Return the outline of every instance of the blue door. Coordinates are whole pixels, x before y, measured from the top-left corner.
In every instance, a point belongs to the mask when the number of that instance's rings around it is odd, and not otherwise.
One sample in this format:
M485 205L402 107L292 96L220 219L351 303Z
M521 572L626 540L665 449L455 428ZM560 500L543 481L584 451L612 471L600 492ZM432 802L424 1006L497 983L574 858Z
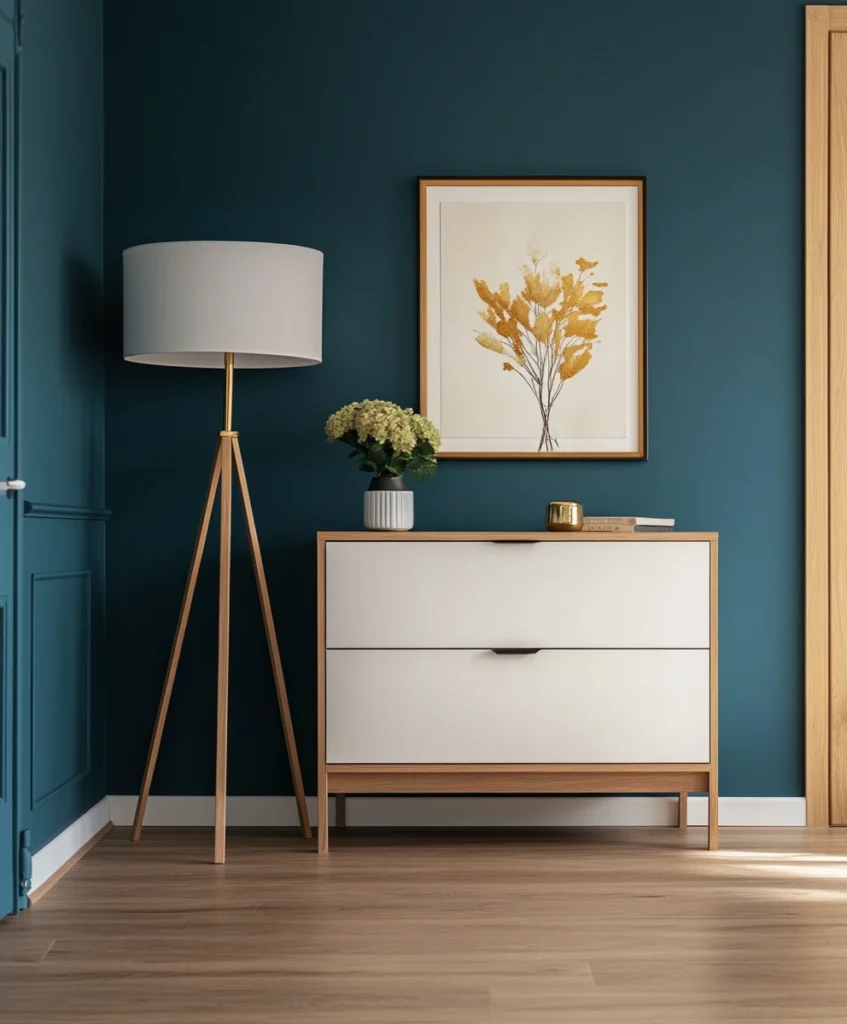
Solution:
M21 40L20 2L0 0L0 916L25 908L30 846L38 870L38 853L105 797L105 734L103 726L104 566L104 380L102 295L103 99L102 0L23 0L25 38ZM27 489L7 498L2 487L22 475ZM35 870L36 885L46 880Z
M0 483L13 479L16 471L16 279L15 183L16 147L15 112L16 62L15 29L3 8L11 5L0 4ZM15 603L16 581L16 545L21 499L15 490L0 494L0 917L19 909L26 900L20 888L19 835L16 814L16 794L19 780L16 776L16 634L17 624Z

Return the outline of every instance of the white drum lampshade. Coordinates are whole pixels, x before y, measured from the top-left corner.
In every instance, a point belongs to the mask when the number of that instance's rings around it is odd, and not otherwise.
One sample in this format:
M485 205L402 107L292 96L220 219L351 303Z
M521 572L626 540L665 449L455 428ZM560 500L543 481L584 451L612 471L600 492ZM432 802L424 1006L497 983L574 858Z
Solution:
M224 353L233 353L236 369L256 369L313 365L321 362L323 253L310 248L285 244L217 241L188 241L146 244L124 250L124 357L133 362L184 367L224 368Z

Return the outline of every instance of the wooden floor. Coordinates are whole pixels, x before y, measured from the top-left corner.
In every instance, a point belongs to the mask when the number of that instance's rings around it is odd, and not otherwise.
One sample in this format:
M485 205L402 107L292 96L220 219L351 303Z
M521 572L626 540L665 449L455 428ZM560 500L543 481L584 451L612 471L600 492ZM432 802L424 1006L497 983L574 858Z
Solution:
M329 857L318 858L305 841L293 836L231 834L226 866L211 866L211 833L149 829L138 846L116 829L29 912L0 922L0 1020L3 1024L104 1023L191 1024L274 1022L289 1024L522 1024L802 1022L847 1022L847 830L722 829L720 852L704 852L704 829L437 835L350 834L334 838Z

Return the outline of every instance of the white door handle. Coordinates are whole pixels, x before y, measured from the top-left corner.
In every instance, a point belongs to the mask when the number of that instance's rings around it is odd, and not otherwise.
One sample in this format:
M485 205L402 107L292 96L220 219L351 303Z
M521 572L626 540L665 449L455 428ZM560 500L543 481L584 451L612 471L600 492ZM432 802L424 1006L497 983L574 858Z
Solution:
M8 480L0 483L0 493L5 493L23 490L26 486L26 482L18 479L8 479Z

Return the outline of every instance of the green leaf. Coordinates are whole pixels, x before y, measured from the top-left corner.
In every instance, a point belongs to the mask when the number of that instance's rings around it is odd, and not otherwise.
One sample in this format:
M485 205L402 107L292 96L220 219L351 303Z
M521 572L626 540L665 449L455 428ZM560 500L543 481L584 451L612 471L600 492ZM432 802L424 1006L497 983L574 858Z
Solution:
M425 480L434 477L437 472L437 464L433 461L423 460L421 464L414 467L409 466L409 472L412 477L417 480Z

